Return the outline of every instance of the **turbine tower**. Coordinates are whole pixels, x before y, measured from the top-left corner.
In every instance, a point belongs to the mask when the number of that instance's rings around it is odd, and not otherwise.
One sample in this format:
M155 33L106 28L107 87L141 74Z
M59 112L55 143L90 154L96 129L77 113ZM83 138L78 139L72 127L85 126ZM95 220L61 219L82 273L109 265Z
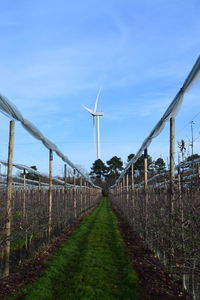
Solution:
M105 114L101 112L97 112L97 106L101 89L100 89L97 95L95 104L94 109L94 110L88 108L84 106L82 107L85 109L93 116L93 124L94 126L96 121L96 135L97 151L97 159L100 159L100 132L99 117L104 115Z

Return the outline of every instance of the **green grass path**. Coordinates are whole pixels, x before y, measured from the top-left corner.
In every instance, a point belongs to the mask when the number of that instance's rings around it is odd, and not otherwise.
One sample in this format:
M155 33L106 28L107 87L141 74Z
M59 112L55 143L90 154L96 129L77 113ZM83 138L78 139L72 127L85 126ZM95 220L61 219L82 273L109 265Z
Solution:
M103 198L99 206L89 215L84 218L80 225L57 252L48 264L46 271L44 271L35 283L24 288L17 299L38 300L60 300L65 299L69 300L112 299L137 299L137 277L130 264L117 226L117 220L111 209L107 199Z

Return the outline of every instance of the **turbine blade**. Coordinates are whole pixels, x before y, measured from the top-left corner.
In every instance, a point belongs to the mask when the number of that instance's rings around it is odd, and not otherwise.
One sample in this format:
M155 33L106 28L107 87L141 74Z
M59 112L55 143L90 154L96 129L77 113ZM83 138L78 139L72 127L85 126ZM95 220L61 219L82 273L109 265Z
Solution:
M100 88L96 98L96 100L94 108L94 112L96 112L97 108L97 104L98 104L99 97L101 90L101 88Z
M93 116L93 129L95 125L95 116Z
M93 115L94 112L90 109L83 105L82 105L84 109L88 111L89 113Z

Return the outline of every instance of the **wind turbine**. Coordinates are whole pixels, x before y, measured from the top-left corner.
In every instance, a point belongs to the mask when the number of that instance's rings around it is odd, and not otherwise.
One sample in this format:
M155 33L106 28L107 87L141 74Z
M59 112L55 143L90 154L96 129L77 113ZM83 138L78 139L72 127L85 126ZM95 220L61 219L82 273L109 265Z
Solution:
M97 106L101 89L100 89L97 95L95 104L94 109L95 110L90 109L83 105L83 108L87 110L93 117L93 125L95 125L95 120L96 122L96 134L97 150L97 159L100 159L100 132L99 117L104 115L105 114L101 112L97 112Z

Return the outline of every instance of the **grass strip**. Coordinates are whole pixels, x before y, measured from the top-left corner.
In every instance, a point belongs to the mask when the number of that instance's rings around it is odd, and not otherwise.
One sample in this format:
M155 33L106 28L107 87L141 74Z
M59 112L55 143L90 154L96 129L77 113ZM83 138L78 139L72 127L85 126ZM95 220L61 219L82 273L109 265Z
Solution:
M48 267L34 283L23 288L20 292L14 299L41 300L46 300L65 299L69 300L116 299L137 299L138 282L137 277L128 259L121 236L118 229L116 217L111 209L110 204L106 198L103 198L99 206L89 215L84 218L80 225L71 236L56 253L48 263Z

